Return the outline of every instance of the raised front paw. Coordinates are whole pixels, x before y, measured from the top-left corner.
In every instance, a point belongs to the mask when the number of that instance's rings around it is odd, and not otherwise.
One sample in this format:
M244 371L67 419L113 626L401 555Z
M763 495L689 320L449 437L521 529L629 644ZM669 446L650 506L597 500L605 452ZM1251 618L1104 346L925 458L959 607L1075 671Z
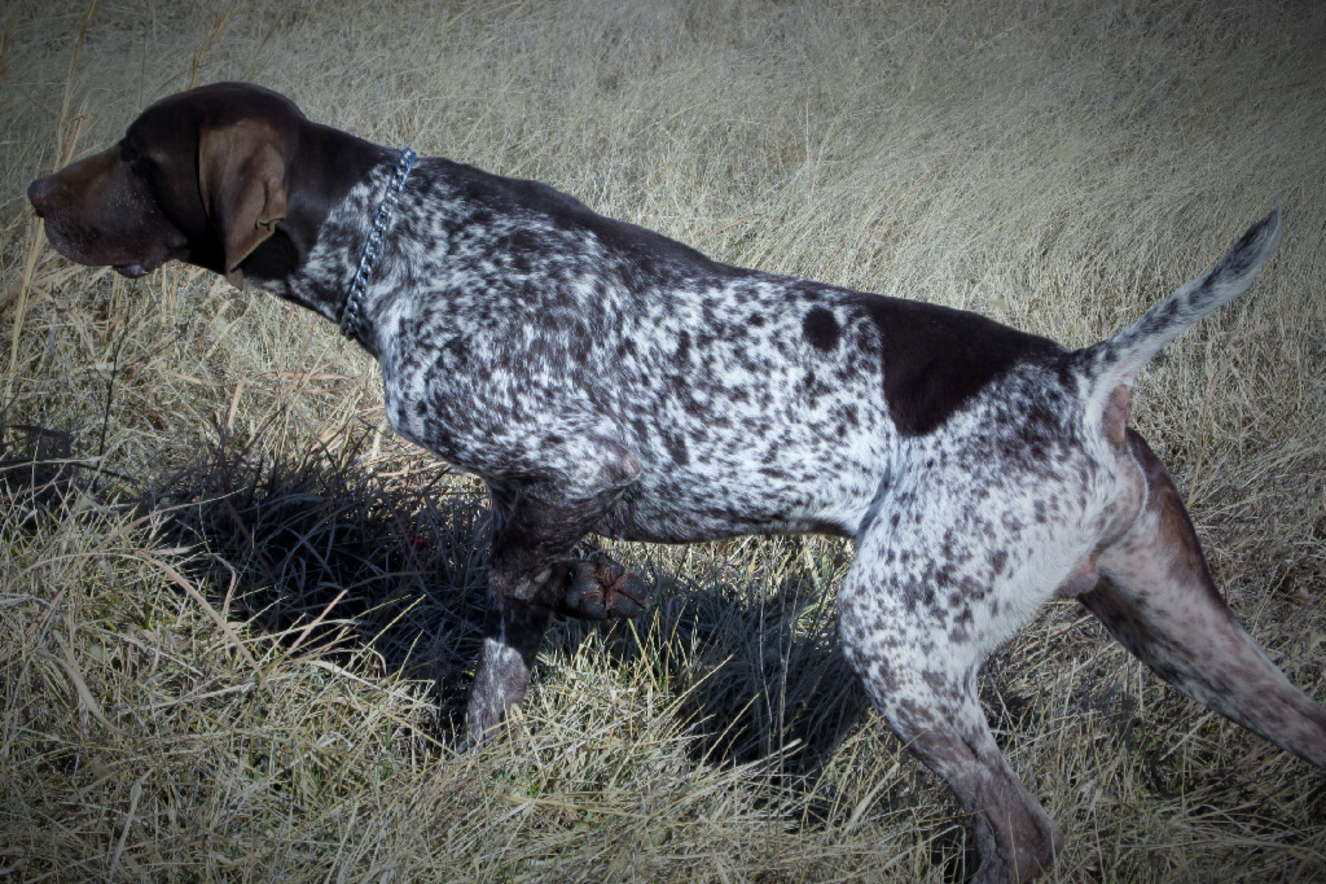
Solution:
M647 585L636 575L626 571L622 565L602 555L595 555L592 559L566 562L567 572L565 577L564 612L570 616L591 620L635 617L644 611L648 603Z

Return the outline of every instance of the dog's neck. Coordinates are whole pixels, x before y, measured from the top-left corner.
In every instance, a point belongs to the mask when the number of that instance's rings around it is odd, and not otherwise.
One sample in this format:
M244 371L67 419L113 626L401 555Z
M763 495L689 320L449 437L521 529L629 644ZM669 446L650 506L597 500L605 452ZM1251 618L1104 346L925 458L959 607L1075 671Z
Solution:
M373 352L365 312L367 284L382 278L383 266L389 263L380 243L364 266L372 232L381 225L384 235L395 215L395 199L388 199L389 193L398 198L405 178L396 181L403 154L334 130L327 130L338 137L330 150L325 135L311 142L325 146L319 157L305 157L298 168L292 168L288 177L289 211L273 236L254 251L242 266L245 279L262 289L297 303L341 325L343 331ZM357 278L361 281L357 295L350 299ZM355 321L346 323L347 311Z

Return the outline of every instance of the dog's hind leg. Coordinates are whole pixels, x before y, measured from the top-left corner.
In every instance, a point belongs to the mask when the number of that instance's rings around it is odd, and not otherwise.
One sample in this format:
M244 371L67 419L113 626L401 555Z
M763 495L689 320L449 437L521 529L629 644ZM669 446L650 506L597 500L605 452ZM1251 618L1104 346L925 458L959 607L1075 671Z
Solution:
M972 533L975 522L945 523L943 511L926 509L924 518L914 519L921 512L904 502L864 531L857 557L839 592L839 630L846 658L863 683L873 705L910 749L950 786L968 817L982 861L975 884L1006 884L1030 880L1051 865L1064 840L1061 831L1014 772L993 737L977 696L977 675L986 655L1022 623L1023 617L1010 600L1008 580L991 572L984 548L949 541Z
M943 778L953 791L969 820L982 862L972 884L1006 884L1031 880L1050 866L1063 844L1062 832L1019 779L994 740L976 694L977 662L963 657L963 650L943 640L923 649L928 668L918 669L911 663L865 661L849 650L848 657L863 677L875 708L885 716L893 730L930 769Z
M1140 435L1130 430L1128 436L1134 458L1142 468L1148 485L1147 504L1126 535L1098 555L1099 583L1079 598L1125 646L1162 677L1190 696L1287 750L1326 770L1326 711L1289 682L1233 616L1213 584L1192 525L1172 480Z

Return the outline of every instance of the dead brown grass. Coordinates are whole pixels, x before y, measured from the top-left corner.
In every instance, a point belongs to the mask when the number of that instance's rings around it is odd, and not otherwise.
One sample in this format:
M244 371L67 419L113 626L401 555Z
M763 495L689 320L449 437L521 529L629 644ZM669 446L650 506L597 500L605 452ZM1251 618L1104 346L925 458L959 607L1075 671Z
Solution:
M595 2L114 4L17 1L0 22L0 879L19 881L951 881L972 870L961 823L947 795L869 715L834 646L832 594L850 551L825 540L744 540L689 548L616 548L657 585L658 602L641 621L604 628L559 624L544 650L549 664L507 743L458 756L456 719L481 620L484 507L473 482L449 474L384 431L375 367L316 318L179 265L135 283L66 263L46 247L21 195L30 178L110 141L148 101L196 82L250 78L293 95L311 116L375 139L551 182L607 213L660 229L732 262L971 308L1074 345L1100 339L1216 257L1243 226L1282 200L1288 235L1254 292L1171 347L1143 377L1136 416L1185 489L1219 581L1244 619L1296 682L1325 701L1326 633L1326 298L1325 8L1309 3L803 2ZM1069 604L1055 604L992 662L983 686L990 715L1016 766L1070 833L1054 881L1309 883L1326 878L1326 795L1320 775L1164 687Z

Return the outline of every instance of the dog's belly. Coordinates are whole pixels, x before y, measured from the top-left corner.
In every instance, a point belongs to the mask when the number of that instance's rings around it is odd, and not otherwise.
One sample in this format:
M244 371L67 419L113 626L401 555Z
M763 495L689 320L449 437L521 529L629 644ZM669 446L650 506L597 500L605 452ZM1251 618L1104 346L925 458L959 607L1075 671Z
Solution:
M605 516L595 528L596 533L619 540L661 543L688 543L744 535L816 533L853 537L860 522L842 514L829 518L814 514L808 508L789 511L749 507L750 501L638 491L632 488Z
M888 471L888 456L881 451L843 446L832 451L800 449L805 458L795 464L754 447L755 459L714 457L700 462L697 467L667 466L647 469L620 497L595 528L597 532L617 539L669 543L685 543L748 534L819 533L854 537L868 515Z

